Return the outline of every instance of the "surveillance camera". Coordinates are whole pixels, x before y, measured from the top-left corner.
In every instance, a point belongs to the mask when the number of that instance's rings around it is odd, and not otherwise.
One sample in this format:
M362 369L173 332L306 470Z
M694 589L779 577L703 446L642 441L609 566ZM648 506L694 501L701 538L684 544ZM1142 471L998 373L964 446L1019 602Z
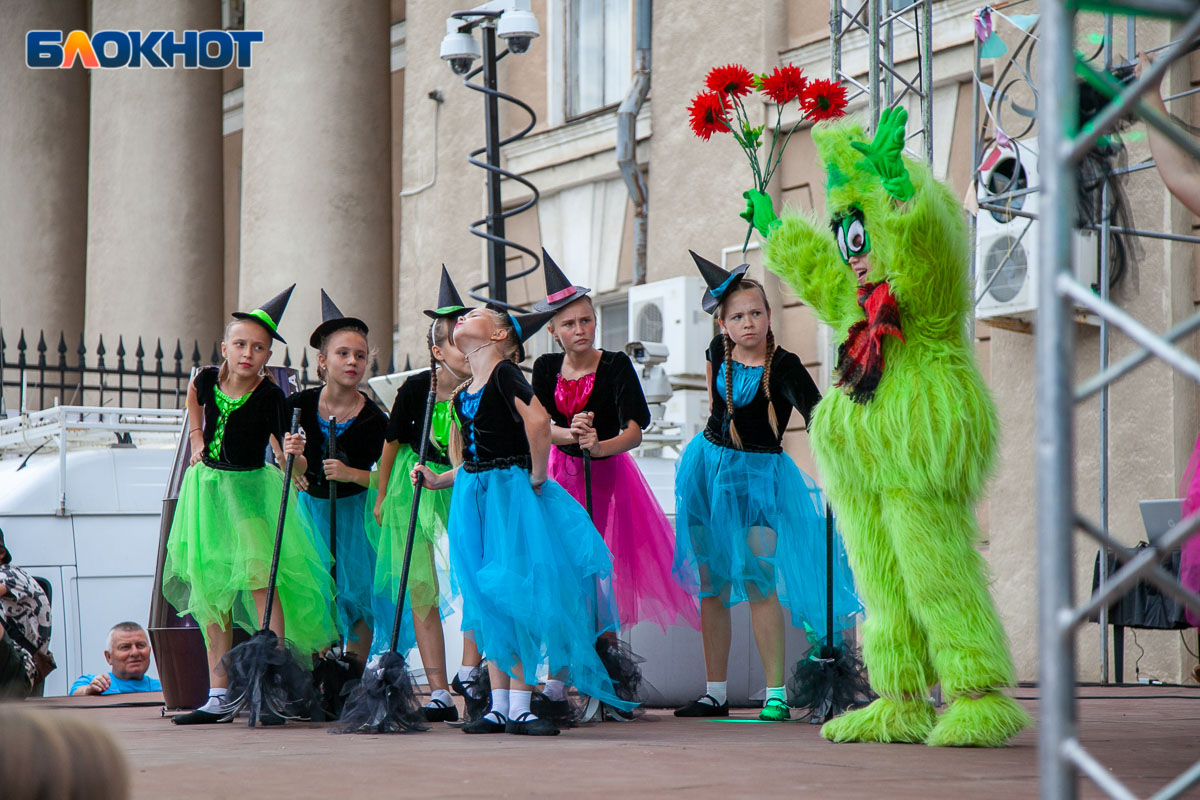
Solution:
M515 9L504 12L497 23L497 35L506 41L509 51L515 54L522 54L528 51L533 39L538 37L540 33L537 20L531 11L524 9Z
M466 75L471 69L473 62L472 58L464 56L459 56L447 59L454 75Z
M479 46L472 34L459 30L459 21L452 19L447 19L447 31L442 41L440 49L440 57L449 63L453 72L458 75L463 75L470 71L472 63L481 55Z
M669 356L667 345L656 342L647 342L635 341L627 344L624 349L626 353L633 361L646 366L651 366L665 363Z

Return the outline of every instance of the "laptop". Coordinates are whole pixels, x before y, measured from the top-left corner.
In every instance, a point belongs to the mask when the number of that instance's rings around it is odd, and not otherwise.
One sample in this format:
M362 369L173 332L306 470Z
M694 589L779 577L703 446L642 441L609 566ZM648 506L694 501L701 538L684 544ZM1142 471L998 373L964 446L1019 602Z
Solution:
M1143 500L1138 502L1149 543L1156 546L1170 529L1179 523L1182 517L1182 499L1164 499L1160 500Z

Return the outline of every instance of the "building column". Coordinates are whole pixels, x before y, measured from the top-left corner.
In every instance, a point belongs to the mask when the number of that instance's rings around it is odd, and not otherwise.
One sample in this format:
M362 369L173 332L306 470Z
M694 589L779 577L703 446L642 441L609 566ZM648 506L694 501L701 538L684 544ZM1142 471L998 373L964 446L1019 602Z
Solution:
M391 346L392 315L389 6L387 0L328 0L324 2L296 2L292 0L252 0L247 4L245 28L264 31L264 40L255 51L255 64L244 77L243 177L239 305L248 308L267 299L294 281L298 284L281 327L295 362L320 318L320 288L325 288L343 312L363 319L370 326L372 343L385 354Z
M91 71L91 157L88 178L87 277L86 327L89 341L102 334L111 353L119 335L124 336L127 350L133 351L138 336L145 337L147 352L151 354L155 338L162 337L165 349L176 338L200 340L203 355L222 334L223 247L221 71L175 68L155 69L145 67ZM219 0L93 0L93 30L174 30L178 32L221 28Z
M48 346L56 347L60 331L65 334L73 364L84 317L88 142L88 74L81 66L70 69L29 69L24 66L25 34L34 29L67 31L87 28L87 0L46 0L42 2L9 3L5 7L5 24L0 27L0 53L8 54L0 74L0 138L0 243L0 325L9 348L8 357L15 359L15 349L22 327L31 347L37 344L39 329L46 332Z

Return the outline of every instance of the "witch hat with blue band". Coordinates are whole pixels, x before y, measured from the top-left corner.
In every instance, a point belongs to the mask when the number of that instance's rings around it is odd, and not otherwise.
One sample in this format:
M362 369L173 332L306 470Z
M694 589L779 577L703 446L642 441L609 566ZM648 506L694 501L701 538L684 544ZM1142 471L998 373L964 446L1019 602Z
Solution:
M591 289L572 284L546 250L542 247L542 257L544 276L547 296L545 300L536 302L533 307L536 312L557 311L588 294Z
M741 264L732 271L728 271L700 256L693 251L689 250L698 268L708 287L701 300L703 309L706 313L713 314L724 296L743 279L748 268L748 264Z
M295 286L293 283L291 286L251 312L244 312L236 311L232 313L233 318L255 321L268 330L273 339L286 344L286 340L278 333L277 329Z
M313 332L310 337L309 344L314 348L320 348L325 338L337 330L344 328L359 328L365 335L369 330L365 322L360 319L343 315L323 288L321 292L322 310L322 323Z
M524 343L528 340L548 322L554 317L557 311L537 311L525 314L514 314L509 309L497 304L488 303L487 308L506 314L510 320L519 340L518 349L518 361L524 361L525 357Z
M453 318L468 312L471 308L464 306L460 295L452 281L447 269L443 263L442 269L437 308L423 310L425 315L435 320L448 317Z

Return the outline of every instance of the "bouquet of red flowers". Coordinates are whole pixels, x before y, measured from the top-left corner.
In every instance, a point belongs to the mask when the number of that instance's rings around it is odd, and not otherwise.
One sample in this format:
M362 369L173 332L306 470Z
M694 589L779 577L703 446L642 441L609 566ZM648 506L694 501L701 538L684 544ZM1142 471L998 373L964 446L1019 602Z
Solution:
M694 98L689 108L690 122L695 135L707 142L714 133L729 132L739 144L749 160L757 190L766 193L770 180L781 161L783 152L792 135L803 123L842 117L847 103L845 88L834 81L821 79L809 80L800 69L790 64L776 68L769 74L755 75L741 65L731 64L712 68L705 80L706 88ZM771 131L771 142L764 161L759 160L764 126L752 126L743 99L757 92L776 105L776 122ZM803 114L784 134L782 128L782 117L785 106L795 101Z

